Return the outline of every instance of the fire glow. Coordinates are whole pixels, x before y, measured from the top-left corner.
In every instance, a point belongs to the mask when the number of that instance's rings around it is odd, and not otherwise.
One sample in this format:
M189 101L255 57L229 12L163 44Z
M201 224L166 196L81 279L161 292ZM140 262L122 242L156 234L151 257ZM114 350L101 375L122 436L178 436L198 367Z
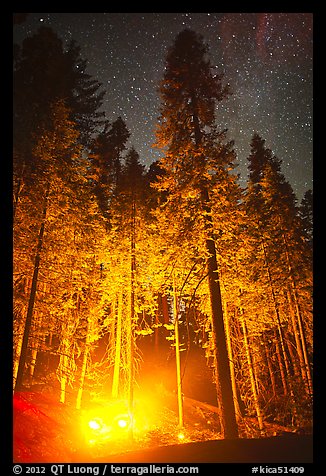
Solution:
M91 445L104 443L108 441L129 441L131 433L133 438L139 439L143 439L153 431L155 432L161 424L157 419L157 403L146 397L143 399L136 399L134 407L134 411L132 415L128 412L128 403L124 400L112 400L107 402L101 406L85 409L81 415L81 428L86 442ZM185 442L186 438L184 430L176 427L175 437L177 442L181 443Z
M145 407L138 402L135 406L135 412L131 416L128 411L128 406L126 402L122 400L113 400L100 407L85 409L82 414L81 420L82 430L88 443L93 444L110 440L114 440L127 439L132 425L132 431L137 434L144 433L149 426L148 418L144 416L146 412L141 410Z

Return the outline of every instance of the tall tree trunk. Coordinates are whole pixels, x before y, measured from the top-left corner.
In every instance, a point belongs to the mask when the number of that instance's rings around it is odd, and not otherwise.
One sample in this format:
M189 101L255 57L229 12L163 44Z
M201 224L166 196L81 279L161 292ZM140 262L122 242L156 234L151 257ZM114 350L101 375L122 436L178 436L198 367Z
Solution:
M173 279L173 311L175 322L175 341L176 363L177 389L178 409L178 416L179 428L183 428L183 399L182 394L181 371L180 351L179 338L179 330L178 311L177 294L176 290L175 277Z
M249 342L246 322L245 321L243 310L241 307L240 310L239 315L243 333L244 345L245 352L248 366L251 389L253 397L254 405L257 417L259 429L261 432L264 428L263 419L258 397L257 385L256 382L253 364Z
M309 392L311 396L313 392L313 386L311 373L308 355L306 341L301 314L299 309L297 297L295 287L294 289L293 295L296 311L298 328L299 330L299 334L301 346L302 348L305 367L308 392Z
M216 253L213 222L210 199L207 184L202 182L200 184L200 193L206 237L206 248L208 255L207 263L208 273L208 281L210 297L212 326L215 352L216 374L216 384L217 396L220 412L221 433L224 439L239 438L234 403L228 351L226 341L226 337L223 314L223 310ZM197 99L197 94L195 90L191 88L190 105L192 113L193 128L195 144L199 151L203 141L203 136L199 119ZM205 162L205 156L201 157Z
M41 345L41 341L44 341L44 335L40 336L42 328L43 322L43 315L41 312L40 314L35 311L34 314L35 318L33 327L32 336L34 333L34 335L31 340L32 340L31 345L32 350L31 351L31 358L29 370L30 377L33 378L35 371L38 353Z
M48 198L50 190L50 182L47 186L43 208L42 212L41 223L39 231L36 252L34 261L34 265L32 281L26 318L23 338L20 355L16 381L15 390L21 390L23 385L24 370L27 362L28 342L32 324L34 306L36 297L38 276L41 258L41 252L43 247L43 243L45 226L48 202Z
M15 389L19 364L19 360L21 353L22 344L23 340L23 323L21 323L19 327L18 333L17 344L15 350L14 348L14 353L13 374L13 389Z
M294 350L296 349L295 345L292 343L291 336L289 332L287 332L285 341L286 343L290 358L290 361L292 365L293 371L295 378L300 380L301 379L300 366L298 365L297 358L297 354Z
M85 380L87 365L89 350L89 316L87 316L86 337L85 342L85 346L84 350L83 357L81 372L79 383L79 385L76 402L76 409L80 409L81 407L82 396L84 388L84 384Z
M23 162L17 183L16 190L14 190L13 212L13 222L15 219L16 213L19 201L20 195L24 187L24 179L23 181L25 166L25 162Z
M34 346L31 351L31 360L29 370L29 374L31 378L33 378L35 370L37 357L38 353L38 344L36 343L35 342Z
M235 373L234 359L233 354L231 338L231 331L230 327L229 316L227 307L226 292L224 284L222 277L221 278L221 287L224 296L223 301L223 311L225 328L226 336L227 347L229 356L229 360L231 381L233 394L234 405L237 423L241 420L242 416L238 399L238 394Z
M281 354L278 335L276 330L274 330L275 340L275 347L277 360L280 372L282 386L284 395L288 395L287 380L286 375L284 369L284 363Z
M60 381L60 403L65 403L66 395L66 391L67 377L65 373L67 371L68 365L68 359L66 345L65 343L64 350L64 354L62 357L62 361L63 361L62 365L62 369Z
M275 294L274 287L270 270L270 268L264 243L262 239L262 247L264 256L264 260L268 279L269 286L271 294L276 322L276 326L280 344L283 360L286 372L286 380L288 383L289 391L293 398L293 393L291 381L291 377L288 358L285 347L284 339L279 312L277 301Z
M123 292L120 288L118 295L117 317L116 328L115 350L114 363L113 379L112 384L112 389L111 394L113 398L118 398L119 392L119 383L121 363L121 356L122 322L122 316L123 296Z
M263 346L267 367L272 389L273 396L275 397L277 393L276 390L276 384L274 372L272 366L270 357L270 353L268 347L265 334L263 332L262 337Z
M285 236L283 233L283 239L285 247L287 261L290 279L290 284L292 289L292 293L290 293L290 297L293 296L293 299L297 321L297 325L294 326L296 330L298 327L304 362L305 370L306 375L305 380L308 392L308 393L312 394L313 390L313 386L307 350L305 334L304 332L302 318L299 306L296 283L293 271L289 254L288 244Z
M290 312L291 321L296 347L295 346L299 360L300 372L302 380L304 384L307 395L310 393L310 386L306 369L306 364L302 347L302 342L300 338L300 334L298 329L294 311L291 298L290 291L288 291L288 300Z
M135 217L136 209L134 196L132 196L132 209L131 232L131 250L130 248L131 256L130 279L130 308L129 312L130 316L130 320L128 328L128 343L129 347L128 356L128 369L129 373L128 378L128 406L130 418L129 437L133 440L134 414L134 350L135 342L134 344L135 335L134 331L135 319L135 273L136 267L135 244Z
M160 322L159 317L159 311L158 307L155 311L155 319L154 324L155 322L154 333L154 345L155 353L157 354L159 350L159 326Z
M207 264L208 272L208 281L210 297L212 325L215 351L216 373L216 383L217 397L220 410L221 430L223 438L228 439L239 437L234 404L233 394L228 353L226 341L226 335L224 323L222 302L216 253L211 213L211 209L209 205L209 195L206 188L202 188L201 199L202 199L206 232L207 234L206 243L206 247L208 254Z

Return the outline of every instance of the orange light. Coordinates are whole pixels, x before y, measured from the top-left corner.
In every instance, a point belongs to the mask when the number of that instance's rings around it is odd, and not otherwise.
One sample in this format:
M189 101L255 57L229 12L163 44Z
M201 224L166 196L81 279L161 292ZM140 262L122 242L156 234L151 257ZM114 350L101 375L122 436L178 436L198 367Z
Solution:
M148 431L156 425L156 421L150 421L149 417L156 407L152 401L144 400L135 400L134 405L134 409L132 416L128 411L128 401L122 400L108 400L105 405L86 408L82 410L81 421L81 425L85 440L89 444L99 443L103 443L108 441L128 439L129 436L128 429L132 426L134 437L138 436Z
M178 435L178 439L180 440L182 440L186 437L185 436L183 432L179 432Z
M90 420L88 423L89 427L94 430L96 430L100 429L100 425L97 420Z

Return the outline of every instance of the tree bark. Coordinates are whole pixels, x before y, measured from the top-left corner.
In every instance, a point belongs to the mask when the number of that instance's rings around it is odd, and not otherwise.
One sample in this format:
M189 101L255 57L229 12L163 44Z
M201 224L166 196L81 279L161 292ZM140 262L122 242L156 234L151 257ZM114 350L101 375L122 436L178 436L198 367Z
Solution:
M283 389L284 396L288 394L287 381L286 376L284 371L284 367L282 358L279 343L279 339L276 330L274 330L275 338L275 346L277 359L280 371L281 380Z
M262 241L262 246L264 258L265 265L272 299L276 321L276 326L280 344L282 355L283 360L286 372L286 377L287 378L283 377L286 382L288 382L288 386L290 391L290 395L291 395L293 399L293 392L292 388L290 371L289 367L289 363L285 347L283 332L281 324L280 316L277 301L275 294L274 289L271 273L267 257L266 249L265 248L264 241ZM286 385L283 387L286 388Z
M50 184L48 184L46 191L42 214L41 224L39 230L38 239L35 257L32 281L26 318L23 338L20 355L16 381L15 386L15 390L21 390L23 385L24 371L26 365L28 348L28 341L32 325L33 313L37 290L38 276L41 258L41 252L43 247L44 233L48 202L48 198L50 190Z
M312 378L311 375L309 362L306 343L305 335L303 327L302 318L299 306L297 294L297 288L295 279L290 259L287 241L283 233L283 239L285 247L287 261L290 279L291 289L292 287L292 293L290 293L290 300L292 294L295 308L295 312L297 320L294 327L295 333L296 333L298 327L298 332L300 340L302 351L304 363L304 368L306 376L304 378L308 393L312 394L313 390Z
M230 325L226 299L224 297L223 301L224 305L224 320L226 336L227 347L229 356L230 374L233 393L234 407L235 409L236 419L238 423L241 420L242 416L238 399L237 385L236 383L234 362L232 346ZM224 284L221 278L221 283L224 296L226 296L226 292Z
M86 335L84 352L80 378L79 385L76 402L76 409L80 409L81 407L82 395L83 394L85 378L86 374L87 364L89 349L89 317L88 315L87 320Z
M240 313L239 313L243 334L245 352L249 371L249 375L254 404L255 409L257 417L259 429L261 432L264 428L264 426L261 409L259 403L257 388L251 353L248 337L246 322L245 321L242 308L240 308Z
M121 288L118 294L118 301L116 331L115 347L114 368L113 374L112 389L111 394L113 398L117 398L119 394L119 382L121 362L121 350L122 328L122 315L123 297L123 293Z
M134 332L135 316L135 273L136 267L135 244L135 219L136 209L134 196L132 196L132 209L131 232L131 246L130 250L131 254L130 279L130 320L128 328L128 343L129 347L128 352L128 369L129 373L128 378L128 406L130 418L129 437L133 440L134 412L134 344L135 346L134 340L135 336Z
M295 340L295 346L296 350L299 360L300 371L301 377L305 387L307 395L311 392L310 386L306 369L306 362L304 356L300 335L297 325L297 322L295 318L295 314L292 306L292 302L291 298L290 291L288 291L288 300L292 327Z
M263 347L267 366L270 380L271 382L273 396L275 397L277 392L276 391L276 384L275 377L272 366L270 358L270 354L266 340L266 337L263 332L262 337Z
M67 376L63 375L60 380L60 403L65 403L66 391ZM63 369L65 370L67 367L67 363L68 359L66 355L64 355L63 360Z
M202 192L201 196L203 205L204 212L205 226L207 235L206 242L206 247L208 254L207 266L208 270L208 281L210 297L212 325L214 339L215 343L216 363L216 386L218 403L221 411L221 430L223 438L228 439L239 437L234 404L229 359L226 341L226 337L223 314L223 310L216 253L211 212L209 204L209 196L206 188L202 188Z
M177 390L178 408L178 418L179 428L183 428L183 399L182 394L181 371L180 353L179 336L179 329L178 314L177 291L176 293L175 277L173 280L173 310L175 322L175 341L176 363Z

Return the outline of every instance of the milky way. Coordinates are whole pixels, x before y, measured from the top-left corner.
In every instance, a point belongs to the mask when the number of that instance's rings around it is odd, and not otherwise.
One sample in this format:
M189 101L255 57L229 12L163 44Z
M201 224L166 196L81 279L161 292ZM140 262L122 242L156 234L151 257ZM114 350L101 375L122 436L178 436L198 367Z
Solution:
M210 59L219 74L223 73L223 81L231 86L232 96L217 105L216 118L219 128L228 128L228 138L234 140L242 186L246 186L247 170L247 157L250 151L250 142L254 132L258 132L275 155L282 160L282 171L293 187L299 201L307 189L312 189L313 180L312 133L312 56L313 52L312 13L29 13L25 21L14 26L14 41L19 42L27 35L33 35L41 25L50 26L65 42L74 39L81 48L82 57L88 60L87 72L100 82L106 91L103 107L108 120L113 121L119 116L124 119L131 134L130 145L134 145L143 163L148 165L161 154L151 146L155 140L154 130L159 114L160 99L158 93L158 87L163 75L167 50L172 46L177 34L185 28L190 28L202 35L209 48Z

